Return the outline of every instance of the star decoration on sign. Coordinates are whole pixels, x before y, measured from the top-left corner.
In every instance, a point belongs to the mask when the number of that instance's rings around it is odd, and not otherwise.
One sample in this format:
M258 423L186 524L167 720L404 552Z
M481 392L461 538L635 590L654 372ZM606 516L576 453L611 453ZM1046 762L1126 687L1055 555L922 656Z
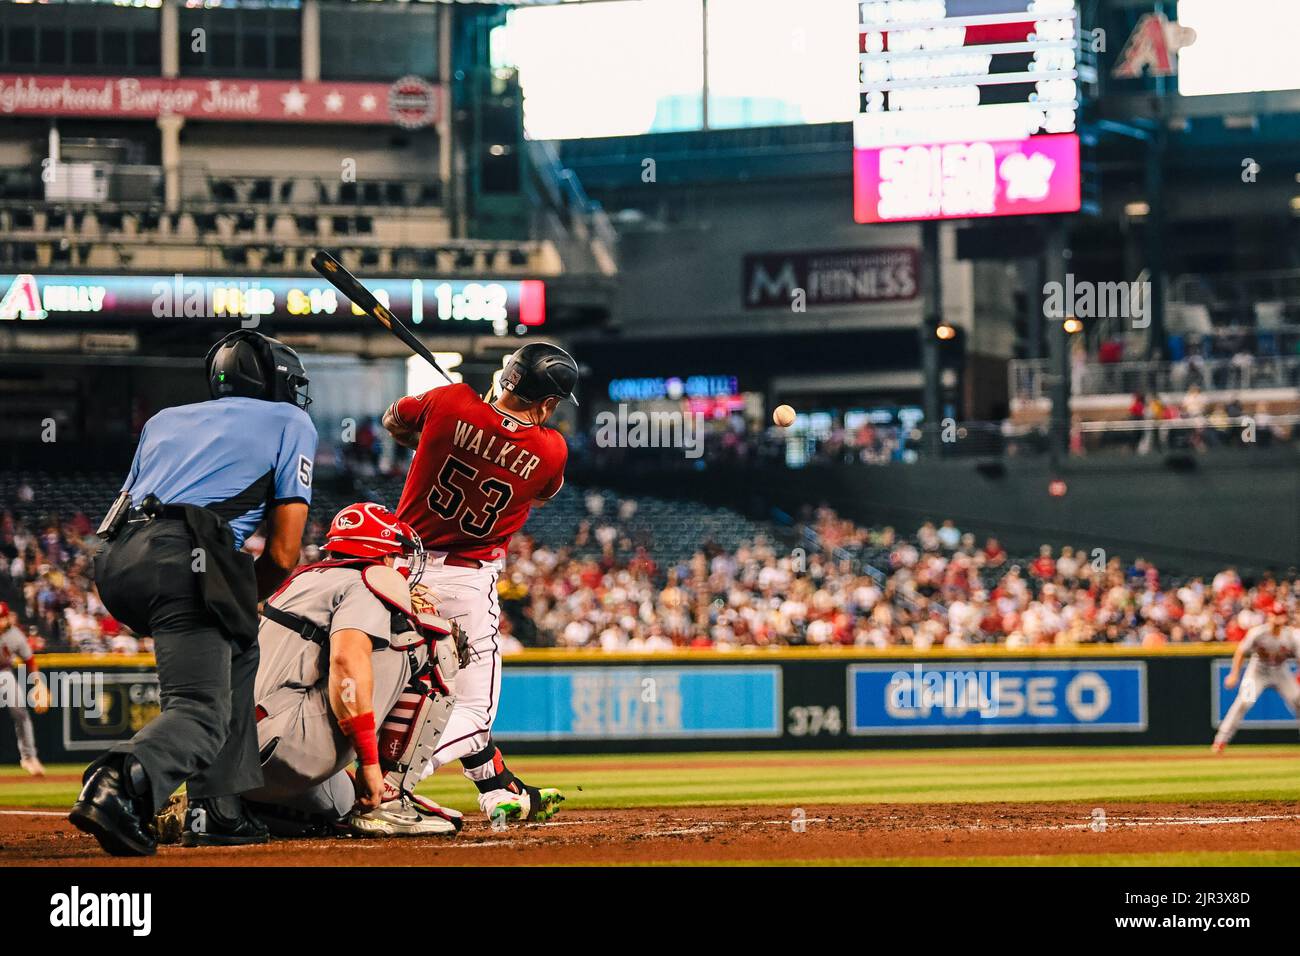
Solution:
M1057 164L1043 153L1034 153L1031 157L1021 153L1015 153L1004 159L999 168L999 174L1006 184L1006 195L1008 200L1024 199L1038 201L1046 199L1050 192L1052 175Z
M344 99L337 91L331 90L329 94L326 96L325 103L327 111L333 113L337 113L341 111L344 105Z
M289 91L281 95L285 114L291 114L304 115L308 98L296 85L291 87Z
M377 106L377 101L373 94L365 94L360 101L361 109L366 112L373 112Z

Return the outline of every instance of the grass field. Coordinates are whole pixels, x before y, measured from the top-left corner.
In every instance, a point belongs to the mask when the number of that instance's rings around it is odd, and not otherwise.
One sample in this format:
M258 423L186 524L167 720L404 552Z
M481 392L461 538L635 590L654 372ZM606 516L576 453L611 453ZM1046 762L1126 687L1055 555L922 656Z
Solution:
M1163 802L1300 800L1300 746L1239 746L1216 758L1205 747L1115 748L1011 748L805 753L722 753L510 758L512 770L532 784L560 787L567 795L566 809L733 805L739 802L768 805L905 803L1106 802L1146 801ZM79 786L67 777L81 773L82 765L48 766L52 780L31 779L17 767L0 767L0 805L14 807L65 807L75 799ZM468 813L476 808L472 789L459 773L442 773L424 782L419 792Z
M420 787L422 794L466 813L469 824L457 842L463 853L402 847L403 862L614 863L925 865L1203 866L1207 865L1300 866L1300 746L1239 746L1216 758L1205 748L1004 748L890 751L514 757L510 766L532 784L560 787L567 797L559 829L552 824L515 831L513 846L486 827L478 813L473 790L459 773L439 774ZM43 860L38 824L52 833L64 826L59 813L76 798L80 766L50 766L47 780L29 779L16 767L0 768L0 831L20 837L23 860ZM806 810L810 825L803 839L790 838L790 818ZM1103 808L1112 822L1107 833L1089 832L1093 808ZM291 862L312 863L311 851Z

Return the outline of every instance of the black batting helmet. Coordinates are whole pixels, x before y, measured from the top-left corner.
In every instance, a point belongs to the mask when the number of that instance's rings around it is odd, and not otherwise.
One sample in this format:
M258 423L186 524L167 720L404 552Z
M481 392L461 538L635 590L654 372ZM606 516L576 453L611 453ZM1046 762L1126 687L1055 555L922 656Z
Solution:
M311 400L308 396L308 377L301 361L295 351L277 340L250 329L239 329L226 336L214 345L207 355L206 362L210 393L213 398L236 396L287 402L305 409Z
M563 349L549 343L530 343L517 350L507 362L500 380L501 388L514 394L525 401L536 402L555 396L578 403L573 393L579 377L579 369L573 357Z

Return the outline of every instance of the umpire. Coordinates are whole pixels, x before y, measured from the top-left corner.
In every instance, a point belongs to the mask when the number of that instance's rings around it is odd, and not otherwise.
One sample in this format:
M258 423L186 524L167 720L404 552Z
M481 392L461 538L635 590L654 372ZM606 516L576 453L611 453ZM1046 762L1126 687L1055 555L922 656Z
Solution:
M84 787L68 818L112 855L151 855L157 850L152 818L183 782L187 786L188 804L182 841L186 846L262 844L268 831L245 811L238 794L263 784L254 723L253 687L258 665L256 602L272 593L297 563L310 500L316 431L306 412L308 378L297 354L279 341L243 328L223 338L206 356L211 400L162 410L146 423L124 489L98 531L107 543L94 562L100 596L110 612L137 632L154 637L162 713L128 741L114 747L86 770ZM257 561L239 548L265 517L266 546Z

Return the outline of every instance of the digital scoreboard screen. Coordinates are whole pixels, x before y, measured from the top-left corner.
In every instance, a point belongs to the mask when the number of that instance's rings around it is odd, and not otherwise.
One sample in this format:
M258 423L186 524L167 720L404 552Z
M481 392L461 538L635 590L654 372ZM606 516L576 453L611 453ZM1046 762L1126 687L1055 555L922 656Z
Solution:
M1077 62L1079 27L1076 0L865 0L859 3L859 113L855 120L854 209L856 222L873 223L1068 212L1080 210L1079 140L1075 131L1079 100Z
M364 314L320 277L285 278L241 276L0 274L0 321L35 322L192 321L264 318L286 324L312 325L354 321ZM437 325L436 331L504 335L518 327L541 326L545 321L545 286L541 280L410 278L366 280L366 284L379 300L416 327Z

